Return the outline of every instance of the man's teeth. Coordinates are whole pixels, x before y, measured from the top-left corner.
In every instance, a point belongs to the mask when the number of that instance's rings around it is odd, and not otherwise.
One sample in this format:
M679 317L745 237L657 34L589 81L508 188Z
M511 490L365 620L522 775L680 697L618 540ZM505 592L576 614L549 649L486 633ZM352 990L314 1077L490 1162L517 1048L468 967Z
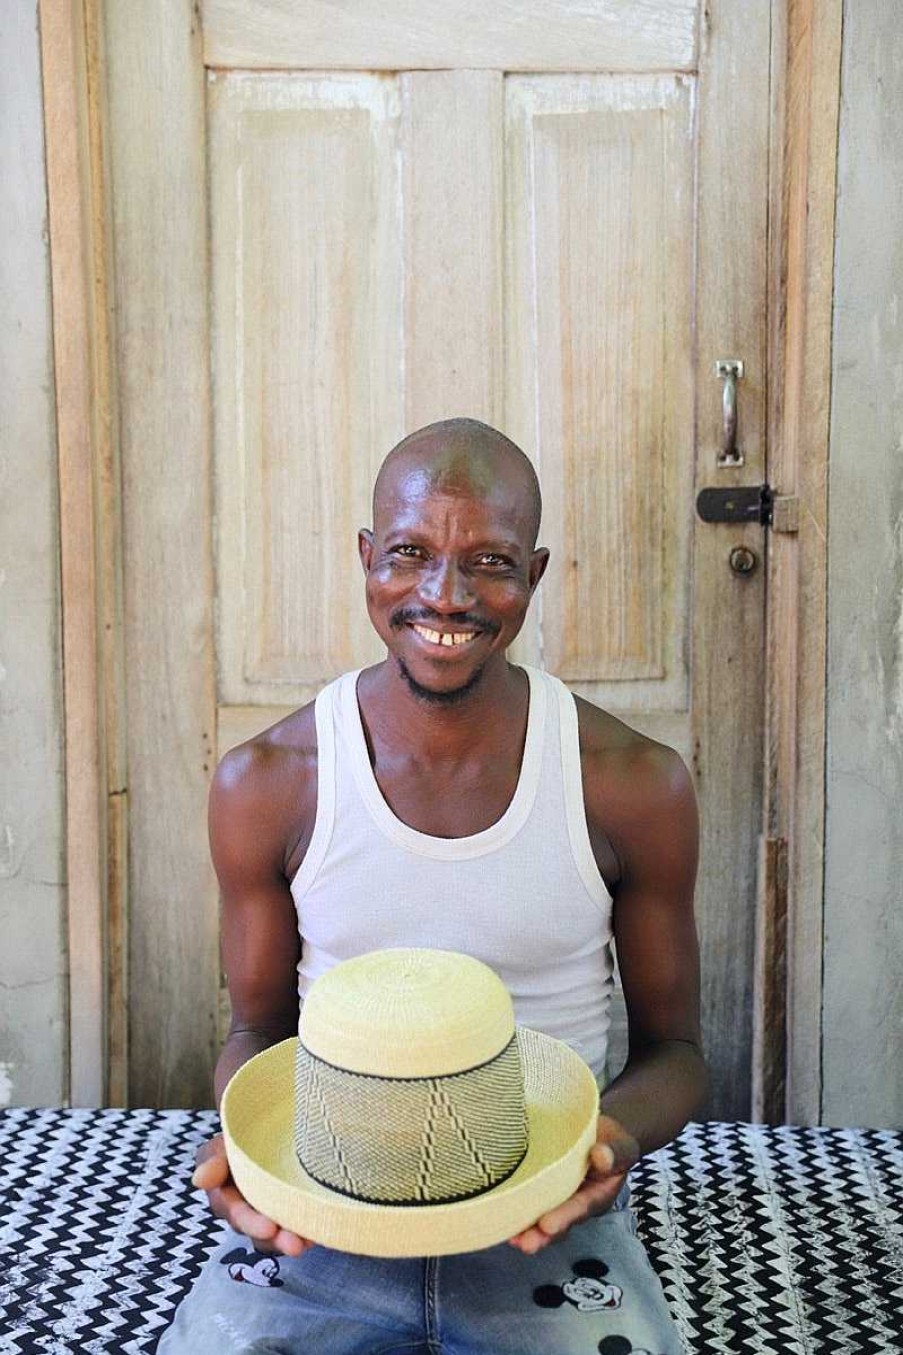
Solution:
M423 626L415 625L414 630L429 642L449 647L463 644L473 639L476 633L472 632L454 633L442 633Z

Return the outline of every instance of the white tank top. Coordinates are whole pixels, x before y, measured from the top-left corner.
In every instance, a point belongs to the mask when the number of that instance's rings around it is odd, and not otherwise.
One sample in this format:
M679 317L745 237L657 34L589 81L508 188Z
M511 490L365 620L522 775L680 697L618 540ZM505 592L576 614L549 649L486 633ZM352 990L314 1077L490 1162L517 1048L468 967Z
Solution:
M611 899L592 854L584 810L576 707L572 695L557 678L528 667L529 710L523 759L515 794L501 818L483 831L461 838L434 837L407 826L391 810L380 791L371 766L356 695L358 671L344 675L319 692L315 706L318 758L317 813L309 849L291 884L303 943L297 981L302 1002L313 980L338 962L380 947L415 946L461 951L480 959L496 971L511 992L517 1022L562 1039L579 1052L601 1081L604 1073L612 980Z

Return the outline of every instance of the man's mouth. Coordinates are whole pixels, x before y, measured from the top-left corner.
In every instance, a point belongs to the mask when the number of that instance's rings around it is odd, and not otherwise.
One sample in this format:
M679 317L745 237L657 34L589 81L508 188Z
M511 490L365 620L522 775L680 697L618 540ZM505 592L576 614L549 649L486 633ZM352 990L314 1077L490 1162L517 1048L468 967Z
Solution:
M467 631L438 631L422 624L412 623L411 628L419 636L428 643L445 647L459 647L473 641L481 633L473 630Z

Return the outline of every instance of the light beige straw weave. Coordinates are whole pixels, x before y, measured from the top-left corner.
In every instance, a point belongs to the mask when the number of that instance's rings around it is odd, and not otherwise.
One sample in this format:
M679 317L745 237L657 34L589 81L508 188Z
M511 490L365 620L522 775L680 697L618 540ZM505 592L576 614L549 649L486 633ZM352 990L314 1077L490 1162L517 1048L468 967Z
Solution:
M583 1177L596 1129L598 1090L592 1072L566 1044L515 1025L510 997L498 977L479 961L452 952L400 949L367 954L335 967L313 985L303 1007L298 1036L260 1054L238 1070L224 1094L221 1110L232 1174L240 1190L257 1209L302 1236L338 1249L378 1256L439 1255L488 1247L515 1234L573 1193Z

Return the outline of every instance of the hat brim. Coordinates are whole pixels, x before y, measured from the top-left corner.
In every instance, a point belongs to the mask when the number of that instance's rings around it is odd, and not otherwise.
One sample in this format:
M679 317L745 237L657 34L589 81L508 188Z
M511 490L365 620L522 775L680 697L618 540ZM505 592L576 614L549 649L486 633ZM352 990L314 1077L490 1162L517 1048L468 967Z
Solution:
M242 1065L227 1086L221 1105L222 1126L233 1180L250 1205L283 1227L316 1243L347 1252L378 1257L440 1256L488 1248L516 1235L573 1194L586 1175L589 1151L596 1138L599 1091L593 1074L583 1060L561 1041L519 1026L519 1038L530 1140L524 1160L510 1177L486 1193L455 1203L405 1206L359 1202L332 1191L310 1178L299 1164L293 1146L294 1114L293 1079L297 1038L291 1038L269 1048Z

